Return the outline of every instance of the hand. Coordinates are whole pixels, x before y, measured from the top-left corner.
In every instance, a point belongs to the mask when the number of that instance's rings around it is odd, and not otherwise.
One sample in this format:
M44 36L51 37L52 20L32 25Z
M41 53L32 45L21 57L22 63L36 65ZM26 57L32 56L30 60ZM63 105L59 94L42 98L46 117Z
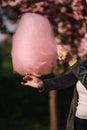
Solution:
M43 81L38 78L35 76L31 74L26 74L24 78L23 76L23 80L26 82L21 82L22 85L26 86L30 86L34 88L41 88L43 84Z
M73 57L71 53L61 45L57 45L57 52L58 58L60 61L69 62L67 63L71 66L77 62L77 59Z
M61 61L68 62L70 62L68 61L72 59L72 55L70 53L67 49L62 46L64 45L57 45L57 51L58 59Z
M66 55L67 57L68 51L61 45L57 45L57 51L58 59L61 61L65 61L66 59Z

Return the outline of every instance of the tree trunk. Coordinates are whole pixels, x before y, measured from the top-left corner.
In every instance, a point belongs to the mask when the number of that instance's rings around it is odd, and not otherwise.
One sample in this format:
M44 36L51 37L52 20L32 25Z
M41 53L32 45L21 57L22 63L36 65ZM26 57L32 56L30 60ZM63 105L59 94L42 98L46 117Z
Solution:
M49 92L49 101L50 115L50 130L58 130L58 123L57 118L57 114L56 107L57 109L56 104L56 90L53 90Z

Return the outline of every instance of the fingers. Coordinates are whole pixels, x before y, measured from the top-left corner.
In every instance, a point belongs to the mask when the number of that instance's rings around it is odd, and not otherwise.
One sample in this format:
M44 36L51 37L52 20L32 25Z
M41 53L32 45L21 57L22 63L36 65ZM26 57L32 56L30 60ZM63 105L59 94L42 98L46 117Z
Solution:
M30 74L29 74L25 73L27 74L23 77L23 80L28 81L29 80L30 81L36 78L34 75Z
M26 86L30 84L29 82L33 80L31 76L31 74L26 73L25 77L23 77L24 82L21 82L22 85ZM26 81L26 82L25 83L25 81Z
M27 84L24 82L20 82L22 83L20 84L25 86Z
M58 58L61 62L62 58L62 54L61 53L58 55Z
M28 75L24 77L23 76L23 80L27 81L27 80L31 81L33 79Z
M41 80L34 75L30 74L26 74L23 78L24 81L20 83L25 86L31 86L32 87L33 85L34 88L38 88L37 87L40 81Z
M29 86L29 83L27 82L21 82L21 85L25 86Z

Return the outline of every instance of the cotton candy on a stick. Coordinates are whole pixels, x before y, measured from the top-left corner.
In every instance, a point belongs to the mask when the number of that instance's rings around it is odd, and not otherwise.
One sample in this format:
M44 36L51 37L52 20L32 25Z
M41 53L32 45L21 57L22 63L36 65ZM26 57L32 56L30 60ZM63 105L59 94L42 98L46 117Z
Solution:
M21 18L19 22L15 33L13 37L12 50L12 58L13 70L21 75L25 75L26 73L30 73L38 76L39 75L45 75L50 73L55 64L56 60L56 44L51 25L48 20L44 17L38 14L32 13L25 13Z

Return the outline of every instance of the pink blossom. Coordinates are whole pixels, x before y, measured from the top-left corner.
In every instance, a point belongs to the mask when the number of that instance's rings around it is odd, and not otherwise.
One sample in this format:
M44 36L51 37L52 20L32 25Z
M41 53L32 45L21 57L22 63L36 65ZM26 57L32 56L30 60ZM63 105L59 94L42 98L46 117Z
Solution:
M65 13L66 12L66 8L65 7L61 7L60 11L62 12L60 13Z
M58 22L58 26L57 29L59 33L65 33L66 32L66 28L62 27L64 26L63 23L64 22L60 22L59 24Z
M8 4L12 7L13 7L17 6L21 4L23 0L13 0L15 1L11 0L8 0Z
M55 39L57 43L57 44L61 44L61 38L57 36L56 35Z
M84 22L83 25L79 30L78 28L78 31L80 34L81 35L85 34L86 36L85 31L86 33L86 24Z
M9 1L5 0L0 1L2 2L2 6L4 7L9 6L13 7L17 6L21 4L23 0L13 0L15 1L11 0L7 0Z
M68 4L72 1L70 0L54 0L55 2L55 4L60 4L58 3L63 4Z
M84 58L82 57L87 57L87 32L84 37L85 38L82 38L80 45L78 48L78 53L79 57Z

